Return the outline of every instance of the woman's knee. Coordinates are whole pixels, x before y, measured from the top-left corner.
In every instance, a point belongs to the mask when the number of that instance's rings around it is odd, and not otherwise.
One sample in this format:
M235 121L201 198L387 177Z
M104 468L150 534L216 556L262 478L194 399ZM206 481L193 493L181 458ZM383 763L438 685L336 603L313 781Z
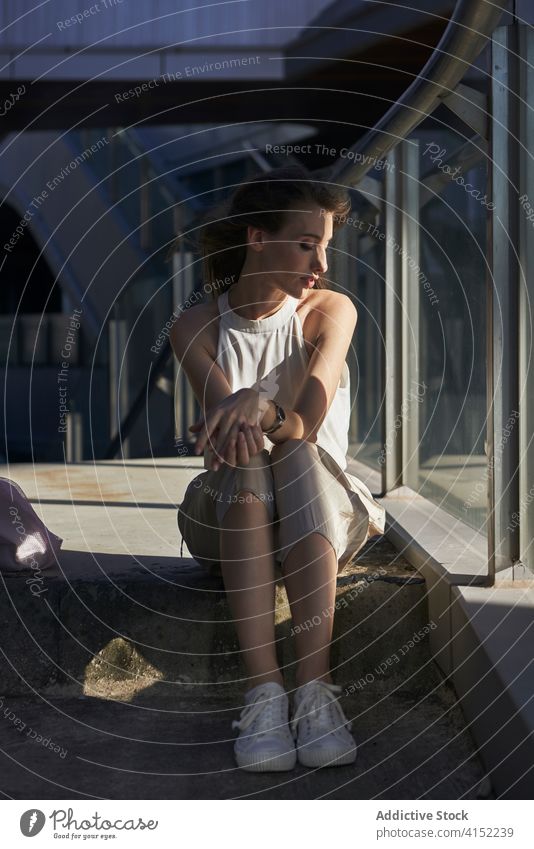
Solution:
M267 498L274 500L274 484L272 472L270 464L270 456L266 449L251 457L247 465L235 467L233 473L232 489L235 494L240 490L248 490L263 499Z
M272 502L272 497L267 497L271 494L262 492L256 487L249 489L245 487L241 487L238 491L234 493L227 500L231 506L238 504L243 507L246 505L264 504L267 508L271 500Z
M220 529L240 527L252 528L257 532L262 532L265 528L272 527L274 520L274 502L270 497L257 489L253 490L240 487L236 492L229 496L225 503L220 505L218 509Z
M237 468L241 469L256 468L268 468L270 463L270 457L269 453L266 448L261 450L261 451L249 458L249 463L245 466L238 466Z
M296 438L289 438L283 442L273 445L271 452L271 457L273 454L284 453L294 451L300 448L303 449L316 445L304 439Z
M222 523L229 508L235 505L239 505L239 511L250 509L257 510L257 502L263 502L267 511L269 521L273 521L275 509L275 500L274 483L269 461L269 453L265 449L250 459L250 463L245 466L239 466L228 472L231 476L225 480L221 495L217 502L217 511L219 522Z
M317 457L317 445L306 440L295 438L291 438L281 443L274 445L271 451L271 465L272 463L274 472L280 460L284 458L288 458L297 462L297 459L312 456Z
M281 569L284 574L287 563L288 556L292 553L294 560L295 556L303 559L303 565L313 567L326 556L335 558L337 563L339 558L339 554L336 542L326 531L318 531L314 529L301 533L298 539L292 539L289 543L282 547L280 553ZM310 561L310 549L314 553Z
M301 439L290 439L273 447L271 454L271 467L275 489L285 488L291 481L301 486L306 476L308 485L312 485L317 467L320 462L316 445Z

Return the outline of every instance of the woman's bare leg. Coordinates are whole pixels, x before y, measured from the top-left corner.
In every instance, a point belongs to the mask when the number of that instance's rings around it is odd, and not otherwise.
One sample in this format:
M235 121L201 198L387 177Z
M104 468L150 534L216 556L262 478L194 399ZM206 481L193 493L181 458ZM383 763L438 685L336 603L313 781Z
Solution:
M297 659L296 684L300 686L316 678L332 684L330 670L330 645L332 638L334 609L338 568L337 556L332 546L322 534L314 532L308 535L293 546L286 557L283 566L283 572L285 584L292 615Z
M274 618L275 592L275 563L273 551L273 531L265 503L248 490L239 490L236 502L226 512L220 531L221 570L230 609L233 617L244 662L249 678L248 688L270 681L275 681L283 686L283 679L278 664L276 652Z

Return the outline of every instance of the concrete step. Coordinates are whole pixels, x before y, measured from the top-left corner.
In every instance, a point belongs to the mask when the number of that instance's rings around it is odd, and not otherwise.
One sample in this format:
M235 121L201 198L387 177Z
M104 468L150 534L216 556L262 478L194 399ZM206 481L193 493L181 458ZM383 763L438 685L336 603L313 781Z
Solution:
M64 574L46 573L41 596L31 594L24 574L3 577L4 600L0 624L4 662L2 691L10 695L26 693L28 686L49 693L78 693L127 698L157 681L172 688L176 682L198 684L216 691L223 683L241 691L245 674L222 580L190 559L131 560L114 555L109 565L106 556L78 553L75 564L68 565L73 553L63 552L59 562ZM385 540L370 540L358 564L338 578L335 611L325 611L325 616L335 613L332 664L340 679L350 684L373 673L373 669L386 662L380 678L417 673L432 624L428 624L425 583L408 564L401 561ZM295 667L294 632L283 580L277 580L275 622L278 657L292 685ZM394 652L421 629L424 639L401 654ZM315 626L311 621L304 626L309 630Z
M14 798L234 798L243 796L309 798L476 798L492 795L451 686L443 679L429 652L429 634L437 623L429 622L425 580L380 536L369 541L355 565L338 578L331 659L333 680L343 687L342 704L362 749L355 766L314 772L303 768L286 775L251 776L236 769L233 758L231 720L239 717L246 680L222 580L187 557L180 559L175 499L202 466L187 460L134 461L31 469L10 467L10 474L23 488L48 526L65 540L57 568L43 573L40 595L31 594L25 574L3 576L0 628L1 666L0 745L4 752L3 790ZM294 634L283 581L277 583L275 620L278 657L288 691L293 690L295 669Z
M231 722L240 715L245 678L220 579L184 562L181 569L136 574L64 579L48 578L49 598L33 598L18 578L4 582L13 606L3 643L9 663L0 706L0 748L3 752L2 789L14 798L356 798L427 799L492 798L492 792L451 686L443 679L429 652L425 584L383 539L368 543L356 568L338 579L332 660L333 679L343 686L341 702L360 747L355 766L313 771L299 766L288 774L250 775L235 768ZM279 657L288 691L294 686L294 650L285 592L281 583L277 589L276 633Z
M177 507L188 483L202 469L202 458L166 458L162 460L41 465L34 468L23 464L11 466L8 473L24 490L45 522L64 541L56 567L42 572L37 594L27 582L36 576L31 571L2 577L3 602L0 617L0 644L4 652L3 693L12 695L26 693L28 687L64 695L82 693L125 698L157 681L200 684L215 691L224 683L241 690L244 672L221 578L198 566L190 557L178 557L180 539L176 521ZM341 576L338 582L332 662L348 685L365 675L427 622L424 580L381 538L374 538L360 555L358 564ZM276 597L276 635L279 657L291 684L294 671L294 636L284 584L279 579ZM418 664L418 646L402 659L403 670ZM397 674L393 667L383 674Z

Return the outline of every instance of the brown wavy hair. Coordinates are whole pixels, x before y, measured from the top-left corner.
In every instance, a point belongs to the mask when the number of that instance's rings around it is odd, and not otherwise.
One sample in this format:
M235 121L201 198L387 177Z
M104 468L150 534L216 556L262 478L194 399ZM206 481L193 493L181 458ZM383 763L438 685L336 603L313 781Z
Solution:
M261 228L271 234L276 234L285 224L290 211L298 205L305 204L316 205L333 214L333 232L343 226L351 208L350 198L345 188L318 180L304 167L298 165L279 168L256 174L238 187L226 201L211 211L200 229L196 247L201 255L204 282L211 284L208 291L214 300L238 280L245 261L247 246L247 229L249 225ZM315 288L329 288L326 282L320 277Z

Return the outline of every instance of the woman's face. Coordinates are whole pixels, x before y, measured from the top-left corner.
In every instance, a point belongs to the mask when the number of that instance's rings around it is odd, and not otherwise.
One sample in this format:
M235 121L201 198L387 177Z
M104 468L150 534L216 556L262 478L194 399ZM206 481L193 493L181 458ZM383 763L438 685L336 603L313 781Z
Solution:
M252 242L261 259L262 270L269 275L274 287L281 289L294 297L302 298L307 291L313 287L319 275L327 273L326 250L333 234L332 213L317 206L299 206L294 211L287 213L285 225L277 232L273 234L262 231L255 231L261 238Z

